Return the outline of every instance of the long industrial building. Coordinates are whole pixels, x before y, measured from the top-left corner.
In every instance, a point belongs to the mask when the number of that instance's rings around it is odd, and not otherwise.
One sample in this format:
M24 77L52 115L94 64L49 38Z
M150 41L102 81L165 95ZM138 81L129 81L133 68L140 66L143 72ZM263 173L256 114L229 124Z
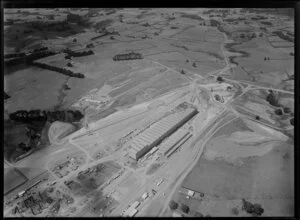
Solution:
M149 127L147 130L140 134L133 140L131 144L131 148L129 152L129 156L137 160L143 156L155 146L157 145L164 139L184 124L196 114L199 112L196 109L189 106L187 109L168 115L158 122Z

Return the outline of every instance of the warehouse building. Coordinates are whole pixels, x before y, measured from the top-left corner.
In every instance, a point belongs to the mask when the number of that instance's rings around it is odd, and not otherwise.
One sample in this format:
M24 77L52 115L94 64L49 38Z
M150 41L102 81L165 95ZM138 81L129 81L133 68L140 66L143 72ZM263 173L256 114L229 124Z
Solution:
M155 146L157 145L164 139L175 131L184 124L195 115L198 113L196 109L189 106L187 109L168 115L158 122L149 127L148 129L139 135L132 141L129 156L136 160L137 160L143 156L148 152Z

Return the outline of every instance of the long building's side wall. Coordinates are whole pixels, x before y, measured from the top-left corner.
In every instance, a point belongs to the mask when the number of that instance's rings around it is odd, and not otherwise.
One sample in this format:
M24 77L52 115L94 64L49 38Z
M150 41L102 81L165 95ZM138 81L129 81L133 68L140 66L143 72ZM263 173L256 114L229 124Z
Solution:
M166 154L163 154L168 157L169 157L181 146L189 139L192 137L192 134L189 134L186 136L174 145L171 148Z

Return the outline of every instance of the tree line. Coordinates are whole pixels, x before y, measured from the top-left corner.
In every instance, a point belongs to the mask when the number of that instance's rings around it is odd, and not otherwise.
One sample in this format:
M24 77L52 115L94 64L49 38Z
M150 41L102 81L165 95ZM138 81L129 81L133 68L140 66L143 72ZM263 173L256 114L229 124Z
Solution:
M75 122L80 120L83 118L83 114L79 111L74 111L70 110L64 111L52 111L54 112L37 109L38 110L25 111L27 110L20 110L10 114L9 117L12 120L17 122L28 123L41 121L39 122L47 122L45 121L52 122L56 121L71 122Z
M62 74L65 75L72 77L81 78L85 78L85 76L83 74L79 73L74 73L73 71L60 67L53 66L43 63L33 62L32 65L45 69L57 72Z
M4 57L6 59L15 58L27 56L26 55L25 53L12 53L10 54L5 54Z
M69 59L72 57L78 57L92 55L95 53L91 50L86 51L78 52L73 51L67 48L68 49L66 49L62 52L67 53L67 56L64 58Z
M27 55L23 53L20 53L18 57L14 59L7 60L3 63L7 66L10 66L19 64L24 63L28 64L32 64L32 63L34 60L49 56L57 54L55 52L51 51L49 51L46 49L41 48L28 55ZM24 54L24 56L20 56L23 55Z
M40 21L32 21L27 24L29 26L30 24L30 27L40 31L42 31L46 29L49 30L59 31L63 31L67 30L71 28L67 20L62 20L64 21L54 21L50 22Z
M286 35L280 31L274 31L273 34L275 34L282 39L290 42L294 42L293 38L292 38L287 35Z

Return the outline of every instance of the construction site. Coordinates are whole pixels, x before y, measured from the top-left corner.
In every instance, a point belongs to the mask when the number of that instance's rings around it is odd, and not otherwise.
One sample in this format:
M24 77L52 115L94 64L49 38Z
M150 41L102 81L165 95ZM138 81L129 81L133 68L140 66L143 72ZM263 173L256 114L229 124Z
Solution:
M188 217L233 216L238 217L261 216L279 216L292 217L294 210L294 141L294 42L294 23L292 10L288 8L281 9L163 8L57 8L53 9L33 8L20 9L6 8L4 20L5 61L4 150L5 159L4 186L4 217Z

